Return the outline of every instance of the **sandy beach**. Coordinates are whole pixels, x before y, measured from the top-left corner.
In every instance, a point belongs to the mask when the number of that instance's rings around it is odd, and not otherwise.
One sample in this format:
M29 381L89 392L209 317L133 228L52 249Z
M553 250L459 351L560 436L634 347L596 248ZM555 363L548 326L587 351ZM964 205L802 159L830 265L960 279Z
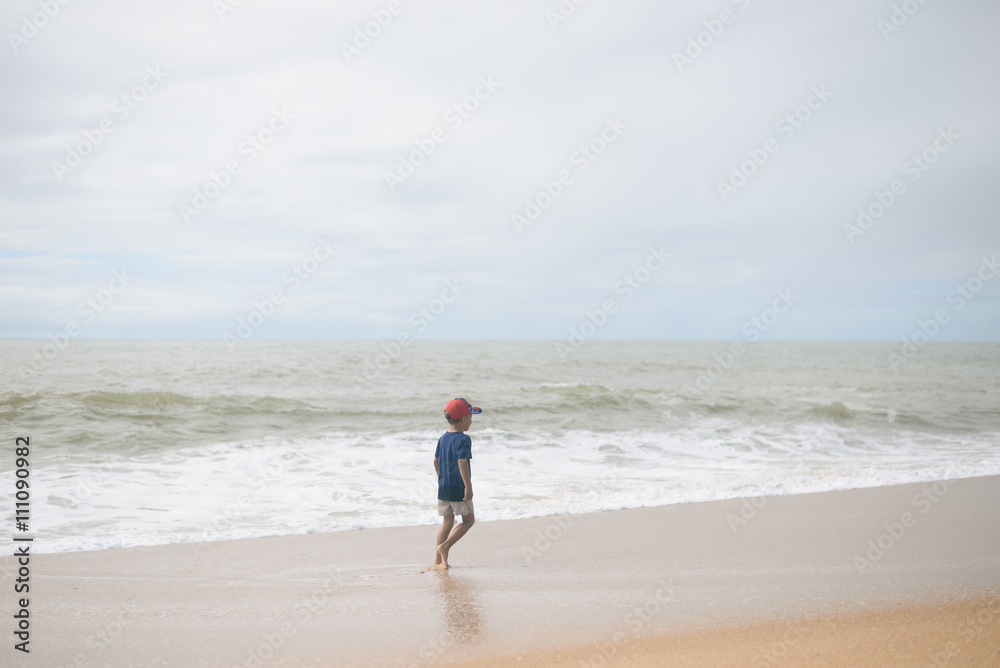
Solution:
M31 564L31 654L15 653L8 635L4 666L266 666L583 665L1000 666L1000 476L955 481L492 522L485 516L452 552L450 572L419 573L432 562L435 526L409 527L32 556ZM2 558L5 615L13 615L13 558Z

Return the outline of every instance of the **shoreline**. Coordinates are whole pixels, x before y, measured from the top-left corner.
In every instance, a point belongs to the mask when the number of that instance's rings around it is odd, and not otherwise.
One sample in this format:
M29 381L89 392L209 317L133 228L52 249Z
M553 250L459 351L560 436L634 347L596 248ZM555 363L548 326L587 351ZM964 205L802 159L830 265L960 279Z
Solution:
M1000 477L1000 473L986 473L981 475L953 478L936 478L925 480L898 482L828 489L797 491L782 493L759 494L752 496L736 496L721 498L683 500L632 507L591 510L576 513L560 512L540 515L486 519L478 518L477 521L492 523L503 522L516 522L572 515L583 515L640 510L708 503L722 503L746 500L753 505L756 499L767 499L790 496L800 496L898 487L908 485L932 485L939 482L949 483L954 480L969 480L980 478ZM314 531L303 533L281 533L198 541L177 540L173 542L64 549L53 552L37 552L36 554L52 555L127 549L199 545L220 542L224 542L301 537L317 534L334 534L346 532L369 531L375 530L379 531L421 527L440 526L440 517L436 516L433 522L403 524L386 526L361 526Z
M190 666L421 666L522 657L522 661L608 642L624 633L620 657L642 657L647 643L658 651L681 652L686 638L714 638L701 646L708 652L722 651L720 630L751 629L750 639L770 637L753 623L779 624L784 620L863 619L865 614L893 610L931 627L934 617L920 606L952 606L994 594L1000 584L1000 475L886 487L682 504L593 513L478 523L452 551L450 572L418 573L432 562L435 527L430 525L36 555L32 555L32 653L18 656L20 666L145 665ZM935 628L946 635L949 617L943 614ZM13 593L3 598L4 609L13 615ZM0 567L9 574L14 558L2 557ZM2 589L13 591L7 573Z

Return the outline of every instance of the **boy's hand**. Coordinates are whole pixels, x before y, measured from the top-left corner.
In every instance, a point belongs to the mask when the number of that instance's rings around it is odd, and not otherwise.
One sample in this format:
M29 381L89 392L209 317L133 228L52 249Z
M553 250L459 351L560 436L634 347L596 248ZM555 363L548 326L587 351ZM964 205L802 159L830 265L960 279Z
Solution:
M470 501L473 497L473 493L471 479L471 471L468 459L458 459L458 466L462 481L466 491L464 496L463 501Z

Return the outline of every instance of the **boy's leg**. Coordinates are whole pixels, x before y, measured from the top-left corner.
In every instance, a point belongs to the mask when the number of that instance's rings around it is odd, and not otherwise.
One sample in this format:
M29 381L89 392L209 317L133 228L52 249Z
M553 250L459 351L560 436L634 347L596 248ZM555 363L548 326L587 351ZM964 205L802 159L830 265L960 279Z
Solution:
M442 518L443 520L442 525L437 535L436 546L439 546L447 540L451 532L454 525L454 515L447 515ZM442 556L436 549L435 554L435 560L434 565L437 566L442 563Z
M451 531L454 524L454 515L446 515L442 517L442 525L438 533L436 544L439 545L446 540ZM443 566L442 561L442 557L439 551L435 548L435 560L432 566L422 572L439 569Z
M450 536L438 545L437 551L440 558L440 566L443 568L448 568L448 564L447 560L450 548L465 535L475 522L474 512L466 515L462 515L462 522L459 526L455 527Z

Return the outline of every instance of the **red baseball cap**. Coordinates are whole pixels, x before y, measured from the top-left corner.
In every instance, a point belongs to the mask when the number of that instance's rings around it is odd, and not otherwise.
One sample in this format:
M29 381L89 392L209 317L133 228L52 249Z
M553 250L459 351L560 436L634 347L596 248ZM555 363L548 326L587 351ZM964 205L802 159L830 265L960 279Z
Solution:
M456 398L448 402L444 411L447 417L453 420L459 420L470 414L478 414L482 413L481 408L473 406L463 398Z

